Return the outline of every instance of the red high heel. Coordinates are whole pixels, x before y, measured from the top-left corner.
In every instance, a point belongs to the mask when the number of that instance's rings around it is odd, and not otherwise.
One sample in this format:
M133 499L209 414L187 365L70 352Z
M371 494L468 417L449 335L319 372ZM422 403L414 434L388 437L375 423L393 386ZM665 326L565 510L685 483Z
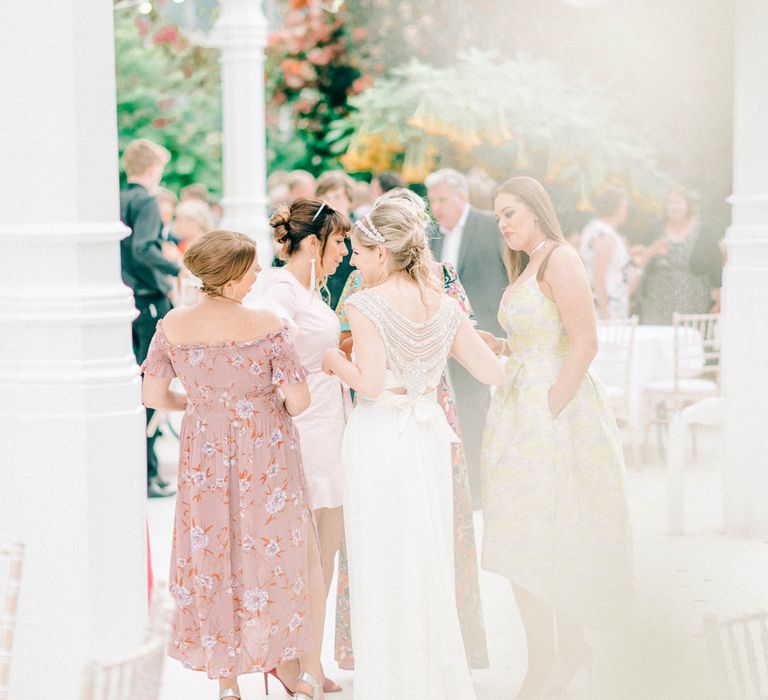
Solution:
M290 690L278 675L276 668L274 668L267 672L264 672L264 676L265 694L269 695L268 679L271 674L276 679L280 682L287 694L291 697L295 697L295 692Z

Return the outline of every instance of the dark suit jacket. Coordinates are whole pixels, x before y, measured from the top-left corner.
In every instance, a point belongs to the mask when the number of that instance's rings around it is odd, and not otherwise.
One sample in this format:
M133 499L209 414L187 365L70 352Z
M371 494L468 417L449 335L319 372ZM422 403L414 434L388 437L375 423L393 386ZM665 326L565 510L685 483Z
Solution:
M475 314L478 328L500 336L503 332L497 320L499 305L508 280L502 257L503 241L494 215L488 212L470 208L462 235L457 268L458 277L466 292ZM436 226L430 240L430 245L435 259L440 260L443 241L443 235Z
M167 275L176 276L179 272L179 267L174 263L167 260L162 254L162 223L158 206L155 197L150 195L142 185L130 182L120 193L121 221L131 229L131 234L121 241L121 270L124 283L133 289L135 298L144 298L148 299L166 297L171 288Z

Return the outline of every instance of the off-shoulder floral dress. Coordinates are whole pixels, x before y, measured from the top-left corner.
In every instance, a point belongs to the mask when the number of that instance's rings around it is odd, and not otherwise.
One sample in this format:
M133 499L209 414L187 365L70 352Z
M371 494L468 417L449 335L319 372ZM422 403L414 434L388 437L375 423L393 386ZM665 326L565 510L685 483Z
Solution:
M488 654L479 587L478 561L475 540L468 470L462 444L453 442L452 449L454 516L454 543L455 585L458 613L464 645L470 668L488 668ZM351 635L349 585L345 546L341 547L339 564L336 621L336 659L342 668L353 668L354 658ZM435 268L436 277L441 280L446 294L457 301L462 311L474 320L472 307L455 269L450 263L436 263ZM459 421L447 372L444 372L437 388L438 399L451 427L457 435L461 436ZM363 289L362 276L355 270L349 277L340 298L337 310L343 332L350 332L349 324L344 306L350 295Z
M306 374L286 329L246 342L224 342L211 345L179 345L168 342L160 321L142 369L146 375L179 377L189 397L181 428L178 488L170 570L170 590L176 605L169 654L191 669L205 671L211 679L268 670L307 651L311 643L311 622L309 618L307 540L313 536L306 485L301 460L298 435L277 388L303 381Z

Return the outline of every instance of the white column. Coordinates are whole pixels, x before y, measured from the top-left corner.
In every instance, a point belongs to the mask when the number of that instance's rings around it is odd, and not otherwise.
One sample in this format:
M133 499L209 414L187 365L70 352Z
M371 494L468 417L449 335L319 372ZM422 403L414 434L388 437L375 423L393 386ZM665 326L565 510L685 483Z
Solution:
M0 25L0 95L0 397L0 541L23 540L27 545L12 666L10 698L78 698L85 659L120 654L141 643L146 616L145 463L144 419L140 401L138 371L131 352L132 295L120 279L119 240L128 232L119 221L113 25L112 4L101 0L7 2Z
M726 458L724 479L725 493L724 513L726 529L732 533L761 537L768 536L768 325L766 306L768 298L768 140L766 133L768 121L768 4L763 0L736 0L734 139L734 188L730 202L733 207L732 225L727 234L728 263L725 271L723 295L723 385L726 419Z
M266 217L266 154L264 53L267 37L267 21L262 11L261 0L221 0L219 18L213 32L212 44L220 48L222 72L223 148L223 200L224 216L222 227L246 233L258 242L261 263L269 266L272 256L272 239Z

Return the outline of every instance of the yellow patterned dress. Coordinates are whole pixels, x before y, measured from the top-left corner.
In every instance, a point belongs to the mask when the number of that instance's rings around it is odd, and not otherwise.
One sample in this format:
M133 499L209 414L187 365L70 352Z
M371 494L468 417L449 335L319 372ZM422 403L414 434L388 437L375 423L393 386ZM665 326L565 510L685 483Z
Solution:
M535 276L508 290L501 302L499 321L508 334L509 360L506 369L506 382L496 390L487 419L483 448L483 500L484 520L482 568L499 574L542 599L559 613L592 628L606 628L625 621L629 608L631 581L631 537L625 495L622 447L613 413L598 380L588 371L576 394L554 420L548 406L548 394L571 347L556 304L542 294Z

